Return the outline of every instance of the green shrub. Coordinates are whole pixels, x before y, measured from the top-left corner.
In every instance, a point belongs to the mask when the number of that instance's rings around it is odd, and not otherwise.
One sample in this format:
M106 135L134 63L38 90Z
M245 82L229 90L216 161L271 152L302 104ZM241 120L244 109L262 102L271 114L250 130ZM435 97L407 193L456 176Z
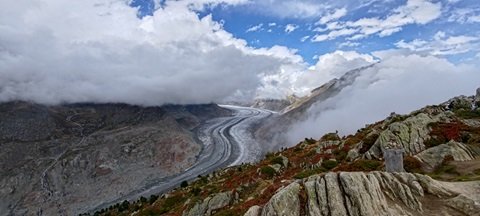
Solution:
M338 134L337 133L328 133L324 135L319 139L322 141L338 141L342 139L338 136Z
M335 159L338 161L342 161L347 157L348 153L346 150L342 149L337 149L332 152L335 156Z
M337 166L338 164L338 162L333 160L327 160L322 162L322 167L326 168L324 169L330 170Z
M320 168L319 168L311 170L304 170L294 176L295 179L301 179L309 177L309 176L324 172L328 171L324 168L322 167Z
M125 200L117 207L119 208L117 208L119 212L122 212L128 210L129 208L130 203L126 200Z
M273 164L278 164L282 166L283 166L283 158L280 156L278 156L273 158L269 161Z
M182 181L180 186L183 188L188 187L188 182L186 181Z
M312 138L305 138L304 141L304 143L308 144L312 144L316 143L316 140Z
M363 141L362 147L359 151L360 154L362 154L366 152L373 146L377 139L378 139L379 135L374 133L364 138Z
M267 166L265 166L260 169L260 173L270 178L272 178L275 174L276 173L275 169L271 168L273 167Z
M149 203L152 204L158 199L158 196L156 195L151 195L149 199Z
M271 152L270 152L266 154L265 157L267 159L271 158L275 156L275 153Z
M201 193L201 189L197 187L193 187L195 188L192 188L190 192L195 196L197 196Z
M353 163L355 167L357 167L361 169L363 171L373 171L379 169L382 164L382 162L381 161L373 160L366 160L360 159L362 160L358 160Z
M478 109L473 110L469 109L466 109L456 110L455 113L458 117L466 119L479 118L480 118L480 109L476 108Z
M443 137L442 137L433 136L428 139L424 141L424 143L427 149L428 148L434 147L436 146L447 143L449 141L447 140Z
M187 198L181 195L177 195L175 196L169 197L164 200L161 204L160 213L166 213L172 210L178 205L179 205L183 204L186 199Z

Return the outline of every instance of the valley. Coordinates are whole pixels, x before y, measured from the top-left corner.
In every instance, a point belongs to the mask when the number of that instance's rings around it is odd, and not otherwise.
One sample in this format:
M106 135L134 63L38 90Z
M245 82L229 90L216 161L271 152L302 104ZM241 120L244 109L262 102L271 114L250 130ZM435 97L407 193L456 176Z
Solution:
M133 191L129 194L111 202L101 204L92 209L93 212L124 200L134 200L142 197L148 197L152 195L164 193L174 188L179 186L181 182L195 179L199 176L207 175L219 169L234 165L238 165L247 162L255 162L261 159L264 154L263 148L257 143L253 137L252 125L257 124L261 121L271 116L273 112L261 109L227 105L222 105L221 107L232 111L233 116L215 118L207 121L197 129L197 135L203 145L203 149L197 158L195 164L185 170L181 173L161 179L137 190Z

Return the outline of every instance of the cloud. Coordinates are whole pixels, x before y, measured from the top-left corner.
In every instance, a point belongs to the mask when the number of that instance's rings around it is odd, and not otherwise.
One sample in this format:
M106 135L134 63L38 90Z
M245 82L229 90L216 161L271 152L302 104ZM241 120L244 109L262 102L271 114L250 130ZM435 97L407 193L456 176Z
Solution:
M294 24L287 24L285 27L284 31L287 33L291 33L292 32L299 28L299 26Z
M356 79L353 85L344 89L337 95L323 102L315 104L308 112L308 120L298 123L288 130L289 143L296 143L306 137L319 137L328 132L338 131L342 134L349 134L354 132L365 125L386 118L391 112L402 113L408 113L429 104L437 104L445 101L452 97L460 95L472 95L480 82L480 74L474 65L455 65L442 58L431 56L424 56L408 53L402 53L397 50L380 52L373 54L382 60L369 69L362 71L360 76ZM342 55L326 54L332 57L345 61ZM323 65L333 61L324 61ZM360 59L354 58L355 62Z
M267 1L261 0L254 0L250 2L248 9L252 11L257 11L265 15L275 16L273 17L287 18L304 19L318 17L324 12L326 5L317 1L313 0L306 0L302 1L294 0L271 0Z
M326 28L317 28L316 30L320 32L330 31L328 33L315 35L313 42L314 41L318 42L328 40L332 40L342 36L351 36L348 40L356 40L364 38L371 35L377 35L381 37L389 36L397 32L401 31L403 26L413 24L424 25L440 17L442 8L441 3L433 3L428 0L408 0L405 5L400 6L396 8L384 18L378 17L361 18L355 21L326 23Z
M263 29L263 23L260 23L260 24L253 26L246 30L247 34L249 32L255 32Z
M318 25L325 24L332 21L337 20L342 17L346 15L347 13L347 9L345 8L339 8L341 9L337 9L332 12L325 15L315 24Z
M445 32L439 31L434 35L433 39L427 41L427 40L416 39L408 42L401 40L394 44L399 48L407 49L413 52L428 54L433 55L451 55L465 53L472 51L480 51L480 37L474 36L465 35L447 36Z
M346 41L341 43L340 43L338 47L340 48L347 47L355 47L360 46L360 43L356 42Z
M303 37L299 40L302 42L304 42L310 38L310 35L309 37L308 35Z
M371 55L363 54L351 51L343 51L337 50L337 51L319 56L316 64L307 71L298 76L296 81L294 84L297 89L304 88L306 93L312 89L316 88L329 81L335 78L339 78L349 71L354 69L372 64L376 62L376 61Z
M480 22L480 7L474 7L470 8L455 8L450 11L447 20L450 22L456 22L461 24L478 23Z
M274 48L254 49L247 46L244 40L236 39L209 16L199 19L196 13L189 9L193 3L186 1L168 1L151 16L138 19L136 9L128 6L124 0L88 0L69 2L61 0L33 0L12 3L0 8L0 101L19 100L26 100L49 104L80 102L119 102L144 105L161 105L167 103L177 103L182 104L220 102L234 95L250 98L256 95L255 89L262 87L263 77L280 72L283 65L296 64L303 60L287 48ZM218 1L201 1L216 4L241 1ZM63 10L66 8L75 8L75 10Z
M354 34L355 33L359 31L356 29L348 28L344 28L346 29L334 30L336 31L331 31L327 34L319 34L315 35L312 39L313 42L318 42L335 39L336 38L341 36L350 35Z

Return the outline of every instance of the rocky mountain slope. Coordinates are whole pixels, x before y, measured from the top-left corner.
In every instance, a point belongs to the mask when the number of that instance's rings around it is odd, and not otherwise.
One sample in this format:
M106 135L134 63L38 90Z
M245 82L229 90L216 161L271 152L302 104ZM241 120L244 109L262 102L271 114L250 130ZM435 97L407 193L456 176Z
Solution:
M275 143L275 145L269 145L271 150L277 150L283 146L289 146L289 143L286 143L287 138L283 132L289 129L294 124L308 118L307 110L315 104L319 104L326 100L335 96L344 88L352 85L361 72L374 66L373 64L365 67L358 68L345 73L340 79L334 79L327 83L311 91L310 95L292 100L292 103L281 110L279 115L269 119L259 126L256 132L256 136L261 142L270 144L271 143Z
M154 196L133 201L125 201L95 213L97 215L216 215L220 216L233 215L255 216L336 215L480 215L480 92L475 96L467 97L463 96L457 97L439 105L426 107L406 115L393 114L386 119L367 126L348 136L340 137L335 133L326 134L318 140L306 139L295 146L265 155L265 159L255 164L246 164L218 171L207 176L201 176L196 180L159 197ZM385 154L392 149L404 150L404 154L401 158L406 172L385 172L386 165L392 161L385 161Z
M229 115L230 112L215 105L143 107L120 104L80 104L57 106L46 106L24 102L10 102L0 104L0 191L0 215L71 215L75 212L83 212L104 202L115 200L170 175L181 172L193 164L202 147L196 140L195 129L202 121L216 116Z
M289 100L283 99L256 99L252 105L251 106L251 107L269 110L278 112L281 111L292 104L292 102L297 98L291 96Z

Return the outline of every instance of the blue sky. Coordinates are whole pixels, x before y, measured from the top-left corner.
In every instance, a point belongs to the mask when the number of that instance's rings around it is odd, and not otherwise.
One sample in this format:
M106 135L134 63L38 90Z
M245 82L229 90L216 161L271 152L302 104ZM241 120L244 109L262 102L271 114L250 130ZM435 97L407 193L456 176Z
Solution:
M416 40L430 42L438 32L445 32L444 40L456 36L477 37L480 33L480 2L476 0L413 0L409 2L426 3L417 7L417 14L408 14L412 7L408 8L409 1L405 0L396 0L382 1L374 0L352 1L347 0L303 1L277 1L252 1L248 3L231 5L224 3L218 5L206 7L196 12L200 18L211 14L214 20L223 24L223 28L238 38L246 40L249 46L257 48L279 45L294 49L310 64L315 64L316 57L336 50L355 51L362 53L368 53L379 50L399 48L398 42L403 41L408 43ZM370 34L366 35L360 39L351 39L357 33L328 39L320 41L312 41L315 36L329 33L336 30L349 29L350 27L326 30L329 23L353 23L358 20L371 18L386 22L390 16L403 16L403 24L395 25L396 30L388 35ZM474 45L470 50L457 50L450 54L441 54L454 62L462 62L478 54L478 45ZM139 17L151 15L155 9L155 4L153 0L134 0L131 5L139 8ZM290 11L289 6L305 3L316 10L312 12ZM317 23L323 18L338 10L344 10L344 14L323 24ZM457 49L454 47L446 48L437 43L436 50ZM409 15L418 17L412 19L426 19L426 21L411 21ZM294 26L291 32L286 31L287 25ZM440 14L435 14L434 5ZM407 12L397 12L403 8ZM468 39L474 43L477 39ZM314 29L324 29L320 32ZM163 6L165 1L160 1ZM358 31L365 27L359 27Z

